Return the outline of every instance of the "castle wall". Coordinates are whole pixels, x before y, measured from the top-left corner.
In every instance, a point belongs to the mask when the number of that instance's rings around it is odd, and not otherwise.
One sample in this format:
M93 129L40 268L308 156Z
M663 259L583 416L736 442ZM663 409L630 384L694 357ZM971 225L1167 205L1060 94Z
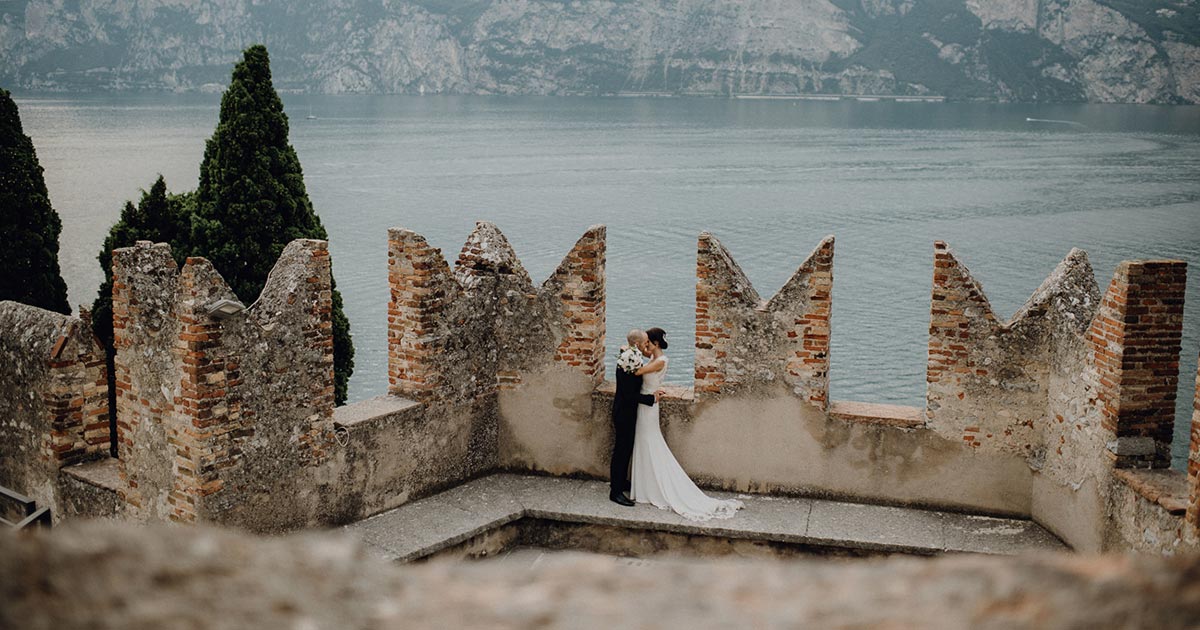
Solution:
M107 401L107 380L104 354L93 336L88 320L59 314L11 301L1 301L0 309L0 369L0 447L0 484L35 500L39 507L50 506L53 520L58 521L64 513L59 490L59 469L65 466L107 456L110 437Z
M335 489L319 475L333 451L332 329L329 260L324 241L299 241L287 245L255 304L222 320L208 313L216 301L238 299L207 260L190 257L178 272L166 246L146 243L114 251L114 327L116 331L120 468L128 511L137 518L188 522L207 520L266 530L289 528L322 521Z
M135 248L113 251L113 313L117 431L120 477L123 484L121 495L130 516L141 519L168 520L172 511L168 499L173 486L174 448L168 441L173 425L174 400L179 393L182 366L173 350L181 330L181 323L174 312L179 272L168 245L139 242Z
M828 405L828 378L833 254L835 240L829 235L814 249L789 280L770 301L763 301L728 250L711 234L702 233L698 241L696 298L695 389L698 400L715 399L735 393L753 394L760 390L774 393L782 383L795 396L822 410Z
M1073 249L1009 321L999 322L979 282L944 242L935 243L925 414L929 428L947 439L957 440L974 453L1018 458L1029 471L1024 493L1029 496L1030 514L1073 545L1097 549L1104 512L1101 491L1108 486L1103 429L1090 401L1095 384L1086 332L1098 309L1099 292L1085 252Z
M340 523L363 518L457 484L465 478L471 415L443 416L431 420L424 405L415 401L393 396L381 396L337 408L334 413L335 429L339 447L336 451L337 493L333 499L339 506L330 521Z
M928 506L978 512L1022 516L1029 515L1029 470L1018 460L1002 454L973 454L957 442L925 428L903 428L852 419L835 418L782 395L757 399L734 397L712 402L699 402L689 415L670 415L663 432L682 465L699 481L711 487L760 493L779 493L842 498L881 503Z
M535 286L502 232L480 221L452 265L416 232L389 229L388 395L333 409L330 265L324 241L299 240L287 245L257 302L224 318L209 312L215 303L236 298L208 260L192 257L179 269L166 246L144 243L114 252L114 319L120 460L114 468L74 470L66 487L57 468L103 453L103 360L81 321L3 302L0 321L23 334L6 337L0 351L16 369L4 372L0 387L39 394L5 400L18 424L0 470L16 483L65 490L74 513L108 512L115 487L121 511L142 520L213 521L268 532L356 520L498 470L604 478L612 446L612 384L604 381L605 228L589 228L546 281ZM763 301L731 255L712 234L701 234L697 250L695 381L691 387L671 387L662 405L663 433L684 468L703 486L745 492L797 494L1031 517L1082 551L1129 548L1166 553L1197 545L1200 400L1193 431L1190 477L1162 468L1167 464L1181 329L1185 264L1177 261L1125 261L1101 296L1085 253L1073 249L1010 321L998 321L979 283L945 243L935 243L925 408L828 400L834 240L823 238L775 297Z
M1193 412L1190 429L1190 442L1187 474L1189 495L1186 513L1186 521L1193 532L1200 531L1200 367L1198 367L1193 405Z
M917 421L894 422L852 414L831 414L828 399L829 323L831 308L833 238L824 239L771 301L761 299L727 250L710 234L699 238L697 266L697 362L695 388L674 389L663 404L664 433L683 466L705 486L732 490L822 495L892 503L903 503L1028 516L1031 510L1031 470L1019 452L970 448L955 435L945 435ZM605 477L611 446L611 383L591 392L586 381L548 369L522 377L535 387L500 396L504 416L532 419L517 426L523 431L502 433L502 442L511 445L502 465L510 469Z
M1193 410L1188 468L1187 472L1164 469L1132 468L1124 467L1116 469L1112 478L1104 536L1104 548L1109 549L1131 549L1144 552L1163 554L1194 553L1200 550L1200 509L1200 488L1197 481L1197 473L1200 448L1200 371L1198 371L1193 399ZM1145 299L1126 302L1147 307ZM1153 308L1171 306L1167 304L1147 304ZM1159 288L1171 288L1165 282ZM1158 313L1167 313L1170 309L1165 308Z
M1083 549L1136 549L1169 552L1181 544L1195 546L1195 537L1182 526L1181 517L1186 505L1186 474L1169 470L1177 385L1187 264L1180 261L1124 261L1118 265L1088 331L1091 359L1085 363L1093 375L1095 403L1085 408L1091 418L1098 418L1104 442L1099 457L1084 458L1081 452L1073 458L1080 464L1092 464L1111 474L1107 482L1097 474L1098 499L1106 510L1096 526L1099 545L1076 545Z
M512 414L504 421L501 393L537 389L523 385L523 378L549 371L579 380L585 399L601 377L603 358L603 227L589 230L542 287L534 288L501 232L482 222L465 245L453 269L419 235L403 230L390 230L389 395L333 411L332 352L328 254L322 241L295 241L285 249L257 302L242 312L218 320L208 310L220 300L237 300L219 274L205 259L192 258L178 271L165 245L140 244L114 253L114 298L121 449L120 492L128 514L141 519L218 522L271 531L358 519L496 469L503 453L500 435L512 437L546 414Z
M103 457L94 460L61 468L58 478L58 502L61 519L66 520L80 518L119 518L125 514L125 503L120 494L122 485L119 474L119 462L113 457Z
M1079 549L1136 548L1166 550L1169 546L1133 541L1117 527L1164 532L1145 540L1169 540L1169 531L1180 531L1178 515L1112 474L1121 447L1116 432L1161 436L1166 416L1148 422L1142 409L1170 409L1173 387L1148 384L1167 376L1177 360L1183 265L1172 261L1131 261L1123 264L1103 301L1085 252L1073 250L1008 322L998 321L977 281L944 243L935 244L926 407L902 418L835 412L851 405L826 402L833 239L823 241L776 297L764 302L726 249L710 234L699 241L697 269L697 368L694 388L674 388L662 406L664 434L683 466L704 486L730 490L827 496L1033 517ZM510 414L537 418L515 442L539 445L537 456L515 451L504 463L512 469L605 477L611 441L611 383L587 395L587 383L540 371L536 387L501 400ZM1127 400L1123 420L1105 422L1105 407L1096 401L1106 394ZM1140 325L1123 327L1116 337L1099 343L1094 332L1113 319ZM1111 355L1124 369L1105 378L1100 370ZM809 352L798 364L816 366L802 379L795 369L800 352ZM1150 454L1166 453L1167 442L1152 438ZM1127 306L1113 295L1132 296Z

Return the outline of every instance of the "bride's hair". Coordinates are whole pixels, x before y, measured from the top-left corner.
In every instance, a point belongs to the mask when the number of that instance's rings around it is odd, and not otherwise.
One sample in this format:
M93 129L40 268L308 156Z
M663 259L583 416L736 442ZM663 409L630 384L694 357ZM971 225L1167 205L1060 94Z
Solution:
M661 349L666 350L668 347L668 343L665 338L667 333L663 329L656 327L645 330L645 332L649 340Z

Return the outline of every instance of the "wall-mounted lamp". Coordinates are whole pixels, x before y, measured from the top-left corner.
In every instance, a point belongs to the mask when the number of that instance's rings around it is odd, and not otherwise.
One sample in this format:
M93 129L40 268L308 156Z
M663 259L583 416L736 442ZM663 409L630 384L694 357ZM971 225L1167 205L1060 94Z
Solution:
M246 310L244 305L235 300L225 299L221 299L212 303L207 306L207 312L210 317L219 320L223 320L231 316Z

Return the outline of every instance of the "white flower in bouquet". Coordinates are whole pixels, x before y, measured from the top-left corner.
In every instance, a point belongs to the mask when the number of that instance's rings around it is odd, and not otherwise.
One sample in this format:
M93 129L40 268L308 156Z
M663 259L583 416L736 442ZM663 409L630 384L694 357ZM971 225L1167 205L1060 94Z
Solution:
M636 347L622 346L617 363L617 368L628 373L634 373L644 365L645 357Z

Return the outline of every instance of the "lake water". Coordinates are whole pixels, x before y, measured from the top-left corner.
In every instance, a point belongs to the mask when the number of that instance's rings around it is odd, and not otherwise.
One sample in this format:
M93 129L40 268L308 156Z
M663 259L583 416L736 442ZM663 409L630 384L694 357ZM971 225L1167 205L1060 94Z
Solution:
M610 356L629 327L658 325L671 332L671 381L691 382L696 236L710 230L730 249L765 299L777 290L824 235L836 235L831 384L833 398L920 405L923 397L933 240L947 240L982 284L999 318L1009 318L1073 246L1087 249L1102 289L1122 259L1164 257L1184 259L1190 264L1175 448L1177 466L1184 460L1200 334L1200 108L1085 105L1052 106L691 99L284 96L309 193L330 235L330 248L358 351L350 398L360 400L386 390L386 229L397 225L417 230L453 259L478 218L493 221L504 231L537 283L546 277L589 224L608 225L608 342ZM37 147L53 203L64 223L60 257L73 304L90 303L102 278L95 257L124 200L136 197L161 172L173 192L195 188L204 142L217 122L217 95L25 95L17 95L26 130ZM1079 124L1028 122L1027 118L1071 121Z

